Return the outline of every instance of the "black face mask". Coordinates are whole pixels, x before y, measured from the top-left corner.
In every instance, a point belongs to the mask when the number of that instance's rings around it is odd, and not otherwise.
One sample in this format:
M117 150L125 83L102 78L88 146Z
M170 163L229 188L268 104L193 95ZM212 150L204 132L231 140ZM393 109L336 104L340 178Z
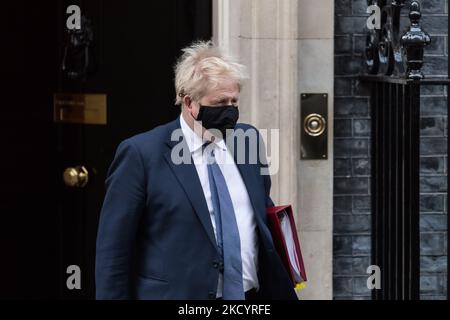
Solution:
M196 120L202 122L202 126L206 129L218 129L222 134L225 139L226 130L235 128L237 121L239 117L239 111L237 106L230 105L218 106L204 106L200 105L200 109Z

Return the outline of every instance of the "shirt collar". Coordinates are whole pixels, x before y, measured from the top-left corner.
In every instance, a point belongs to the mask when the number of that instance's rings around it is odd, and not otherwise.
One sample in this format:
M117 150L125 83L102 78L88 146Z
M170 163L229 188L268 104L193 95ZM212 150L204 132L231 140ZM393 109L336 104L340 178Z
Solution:
M184 119L183 115L181 113L180 118L180 125L186 142L191 153L193 153L202 147L208 140L203 138L202 138L191 129ZM227 150L226 145L223 140L221 140L214 144L223 150Z

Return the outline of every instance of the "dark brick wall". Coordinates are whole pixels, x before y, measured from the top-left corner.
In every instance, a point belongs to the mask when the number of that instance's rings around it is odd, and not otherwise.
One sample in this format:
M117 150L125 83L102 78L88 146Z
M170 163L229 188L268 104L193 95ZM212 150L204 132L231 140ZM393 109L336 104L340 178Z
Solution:
M334 298L339 299L371 299L371 293L366 286L367 275L365 270L370 264L371 247L370 242L371 227L370 222L370 121L368 88L357 80L362 68L362 54L365 44L365 32L367 0L335 0L335 57L334 188ZM420 198L421 262L421 299L443 299L446 294L446 260L447 244L446 217L447 207L445 194L447 189L446 177L447 145L446 139L447 119L446 88L438 86L423 88L421 104L421 161ZM422 25L432 37L432 43L426 50L424 73L428 75L447 75L447 11L448 5L446 0L422 0Z

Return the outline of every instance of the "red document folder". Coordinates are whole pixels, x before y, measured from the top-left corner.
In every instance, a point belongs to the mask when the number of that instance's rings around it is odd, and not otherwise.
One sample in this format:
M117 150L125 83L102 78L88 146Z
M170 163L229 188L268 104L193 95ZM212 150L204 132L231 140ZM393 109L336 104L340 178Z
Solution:
M289 274L294 285L295 286L307 281L306 274L302 257L294 219L291 205L284 206L279 206L267 208L267 214L269 226L274 242L276 249L284 264Z

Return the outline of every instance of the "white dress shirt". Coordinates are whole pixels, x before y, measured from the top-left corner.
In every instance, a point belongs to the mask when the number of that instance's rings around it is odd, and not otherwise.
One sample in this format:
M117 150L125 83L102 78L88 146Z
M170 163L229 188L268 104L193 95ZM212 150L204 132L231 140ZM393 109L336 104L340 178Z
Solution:
M209 145L208 148L214 148L215 158L224 177L229 191L236 217L240 238L244 292L254 288L259 290L259 284L257 276L258 264L258 242L256 224L253 207L252 207L246 187L232 156L229 152L223 140ZM202 146L205 141L189 127L181 114L180 119L181 128L196 168L206 201L215 234L217 238L215 220L208 177L207 160L207 154L202 152ZM217 297L222 297L222 289L223 277L220 273L218 285Z

